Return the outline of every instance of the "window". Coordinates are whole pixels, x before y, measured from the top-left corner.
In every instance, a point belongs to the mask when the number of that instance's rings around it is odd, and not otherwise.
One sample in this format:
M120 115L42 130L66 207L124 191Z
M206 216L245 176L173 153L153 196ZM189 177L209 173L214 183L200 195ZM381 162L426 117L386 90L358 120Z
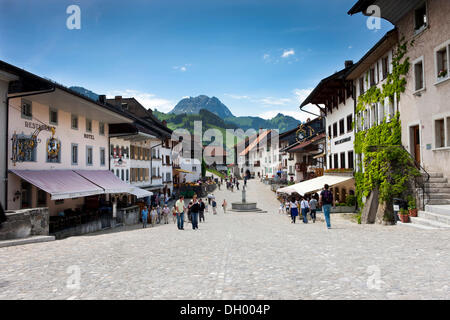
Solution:
M76 115L71 115L71 128L74 129L78 129L78 116Z
M121 180L124 181L125 177L124 169L122 169L121 172Z
M106 157L105 148L100 148L100 164L101 166L105 166L106 161Z
M415 29L416 33L417 33L421 31L427 27L427 16L426 3L425 1L422 5L415 10Z
M340 168L344 168L342 169L346 168L345 163L345 152L344 152L340 154Z
M166 174L166 181L169 182L171 181L171 175L168 171Z
M415 91L418 91L424 89L424 71L423 58L420 59L420 60L415 63L414 64L415 85Z
M383 80L386 79L389 72L389 64L388 60L389 58L387 56L382 59L382 72Z
M328 165L328 169L331 169L332 167L332 155L329 155L329 160L328 158L329 162Z
M436 55L437 72L437 76L438 80L442 80L448 78L449 62L448 63L449 59L448 56L450 48L450 45L446 45L437 50Z
M126 170L126 180L128 183L129 179L129 170Z
M371 68L369 72L370 81L370 85L371 87L375 85L376 84L375 77L375 68Z
M92 120L86 118L86 132L92 132Z
M58 115L57 110L50 108L49 111L49 123L55 125L59 124L58 123Z
M72 144L71 147L71 161L72 165L77 165L78 163L78 144Z
M347 132L348 132L352 131L353 127L353 119L352 114L351 114L347 116Z
M22 99L21 104L21 114L22 118L28 119L31 120L32 118L32 102L25 99Z
M333 138L338 136L337 122L333 124Z
M193 172L197 172L197 167L195 166L193 166L192 169Z
M354 167L354 160L353 151L348 151L348 167L349 169L353 169Z
M331 138L332 136L331 124L330 126L329 124L328 129L328 137Z
M445 147L445 132L444 130L445 126L444 119L437 119L439 120L435 120L435 146L436 148L440 148Z
M36 161L36 149L38 148L24 148L22 153L18 153L17 156L17 160L23 162L32 162ZM29 144L31 140L31 136L19 135L18 134L17 141L17 145L20 145Z
M93 165L93 147L87 146L86 147L86 164L89 166Z
M364 93L364 79L362 76L359 80L359 91L360 95L363 95Z
M338 154L334 154L334 164L333 168L337 169L338 167L339 169L338 158Z
M344 119L341 119L339 122L339 134L341 135L345 133L345 129L344 124L345 124Z
M105 124L102 122L100 122L99 125L99 134L101 135L105 135Z
M47 193L44 191L39 189L37 193L37 206L39 207L43 207L47 206Z

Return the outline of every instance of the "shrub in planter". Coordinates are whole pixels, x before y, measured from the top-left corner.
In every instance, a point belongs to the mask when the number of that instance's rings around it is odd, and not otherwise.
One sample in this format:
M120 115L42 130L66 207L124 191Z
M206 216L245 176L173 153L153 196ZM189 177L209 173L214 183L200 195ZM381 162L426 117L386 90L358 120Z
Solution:
M408 205L409 215L412 217L417 217L418 215L418 210L416 206L416 201L414 197L410 195L409 197L408 195Z
M399 216L402 223L408 223L410 222L409 215L408 211L405 209L401 209L399 213Z

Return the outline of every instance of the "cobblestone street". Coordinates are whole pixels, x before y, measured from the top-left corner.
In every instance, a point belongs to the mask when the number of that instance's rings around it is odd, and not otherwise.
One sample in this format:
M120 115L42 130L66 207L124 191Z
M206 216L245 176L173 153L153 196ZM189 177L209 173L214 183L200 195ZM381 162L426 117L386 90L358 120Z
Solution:
M450 293L450 232L445 230L425 230L402 226L358 225L345 219L332 216L332 230L327 230L323 222L291 224L289 218L278 213L278 204L270 187L251 179L247 194L248 201L257 200L259 207L268 213L223 213L220 206L225 196L231 209L231 202L240 199L242 192L219 191L215 193L219 207L218 214L206 213L206 223L200 223L198 231L193 231L189 223L185 224L185 231L180 231L172 224L143 229L138 226L50 242L0 248L0 299L450 299ZM80 288L70 286L74 270L80 270Z

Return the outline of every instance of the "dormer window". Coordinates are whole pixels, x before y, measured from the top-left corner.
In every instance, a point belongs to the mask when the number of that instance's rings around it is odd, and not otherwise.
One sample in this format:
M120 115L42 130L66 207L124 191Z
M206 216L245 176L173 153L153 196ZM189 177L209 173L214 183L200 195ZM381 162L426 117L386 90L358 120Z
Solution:
M422 5L415 10L415 32L418 33L425 29L427 26L427 11L426 4L425 1Z

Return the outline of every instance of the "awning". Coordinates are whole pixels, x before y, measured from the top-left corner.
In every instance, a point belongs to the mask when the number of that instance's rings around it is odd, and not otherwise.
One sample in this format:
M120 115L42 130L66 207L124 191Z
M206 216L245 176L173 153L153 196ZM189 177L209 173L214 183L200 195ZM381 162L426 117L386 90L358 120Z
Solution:
M276 193L282 193L291 194L296 192L303 196L308 193L315 192L323 189L325 184L327 184L331 187L348 181L353 179L354 177L344 176L325 175L293 185L283 188L278 189Z
M111 171L107 170L75 170L76 173L86 179L104 189L104 193L110 194L115 193L131 193L131 191L134 187L124 182L114 175Z
M174 170L182 173L193 174L195 173L182 169L176 169Z
M130 193L134 195L138 198L142 198L149 197L153 195L153 193L149 191L136 187L134 187L131 191Z
M11 172L40 189L50 194L51 196L51 200L59 200L73 198L90 196L104 193L103 189L97 185L87 180L73 171L71 170L10 170Z

